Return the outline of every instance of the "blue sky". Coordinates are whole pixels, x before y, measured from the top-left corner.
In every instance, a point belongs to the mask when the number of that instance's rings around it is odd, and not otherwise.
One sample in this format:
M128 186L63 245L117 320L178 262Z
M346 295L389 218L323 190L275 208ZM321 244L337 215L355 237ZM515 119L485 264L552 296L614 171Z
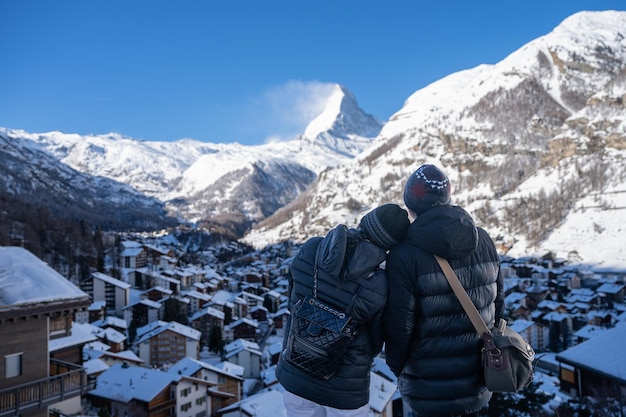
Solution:
M166 141L188 138L209 142L263 143L269 138L291 139L315 116L319 95L328 91L328 83L340 83L353 92L362 109L385 122L412 93L449 74L482 64L494 64L530 41L551 31L565 18L580 10L626 10L624 0L508 1L441 1L437 2L345 0L290 1L130 0L0 0L0 127L38 133L55 130L81 134L119 133L136 139Z

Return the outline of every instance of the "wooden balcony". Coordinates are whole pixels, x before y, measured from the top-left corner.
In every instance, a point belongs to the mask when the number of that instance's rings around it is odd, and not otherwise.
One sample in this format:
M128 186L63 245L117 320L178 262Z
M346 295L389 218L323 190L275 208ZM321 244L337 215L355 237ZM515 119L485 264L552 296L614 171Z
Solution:
M43 408L60 401L82 395L94 388L94 383L88 382L84 369L78 365L51 359L49 377L0 391L0 417L18 415L26 410L34 408Z

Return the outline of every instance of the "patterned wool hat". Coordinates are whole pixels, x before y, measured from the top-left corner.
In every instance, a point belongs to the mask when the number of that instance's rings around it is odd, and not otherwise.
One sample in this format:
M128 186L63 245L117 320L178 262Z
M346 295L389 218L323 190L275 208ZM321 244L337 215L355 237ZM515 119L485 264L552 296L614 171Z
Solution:
M402 241L406 234L409 225L408 212L396 204L384 204L366 214L360 221L359 228L364 231L372 242L384 249L388 250Z
M449 179L440 169L433 165L426 164L419 167L408 179L405 185L404 192L404 201L407 208L419 215L423 213L434 206L441 205L445 205L450 203L450 192L451 188Z

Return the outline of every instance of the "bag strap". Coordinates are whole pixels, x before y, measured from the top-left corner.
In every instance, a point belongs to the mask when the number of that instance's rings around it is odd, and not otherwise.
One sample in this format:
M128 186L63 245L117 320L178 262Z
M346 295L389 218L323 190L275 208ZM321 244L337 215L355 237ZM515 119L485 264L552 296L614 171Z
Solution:
M347 316L349 316L353 306L361 289L363 286L363 284L360 284L357 290L351 299L347 307L345 312ZM317 291L318 273L318 269L317 262L314 267L313 293L313 297L317 300ZM368 278L372 276L373 272L372 271L368 277Z
M433 255L439 264L443 272L451 287L471 321L478 334L484 339L484 335L487 334L491 337L491 333L481 316L462 285L454 271L447 260L436 255Z

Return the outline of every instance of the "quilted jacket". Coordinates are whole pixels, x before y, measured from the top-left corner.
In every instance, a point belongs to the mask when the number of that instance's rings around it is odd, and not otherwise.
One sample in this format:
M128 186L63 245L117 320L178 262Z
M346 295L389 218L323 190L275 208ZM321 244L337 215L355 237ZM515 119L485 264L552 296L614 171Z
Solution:
M343 409L355 409L369 403L370 370L374 357L381 351L383 343L383 312L388 288L385 273L379 266L386 258L385 251L364 238L360 231L340 225L330 231L325 238L319 237L312 238L305 243L292 262L290 270L290 311L300 299L313 294L314 264L318 265L318 297L321 301L343 310L347 307L356 291L361 287L350 314L356 322L360 324L358 334L351 343L340 367L336 374L328 380L323 380L312 377L280 358L276 370L276 375L282 386L292 393L322 405ZM289 324L285 330L285 347L289 329Z
M387 272L390 288L385 315L386 335L385 354L388 365L399 378L399 389L404 399L419 416L453 416L477 411L487 405L491 397L481 375L480 353L482 344L480 339L432 254L436 254L448 260L488 326L492 327L503 314L503 290L499 259L493 242L485 231L477 227L469 214L458 206L447 205L433 207L421 215L410 225L406 240L391 251L387 261Z

